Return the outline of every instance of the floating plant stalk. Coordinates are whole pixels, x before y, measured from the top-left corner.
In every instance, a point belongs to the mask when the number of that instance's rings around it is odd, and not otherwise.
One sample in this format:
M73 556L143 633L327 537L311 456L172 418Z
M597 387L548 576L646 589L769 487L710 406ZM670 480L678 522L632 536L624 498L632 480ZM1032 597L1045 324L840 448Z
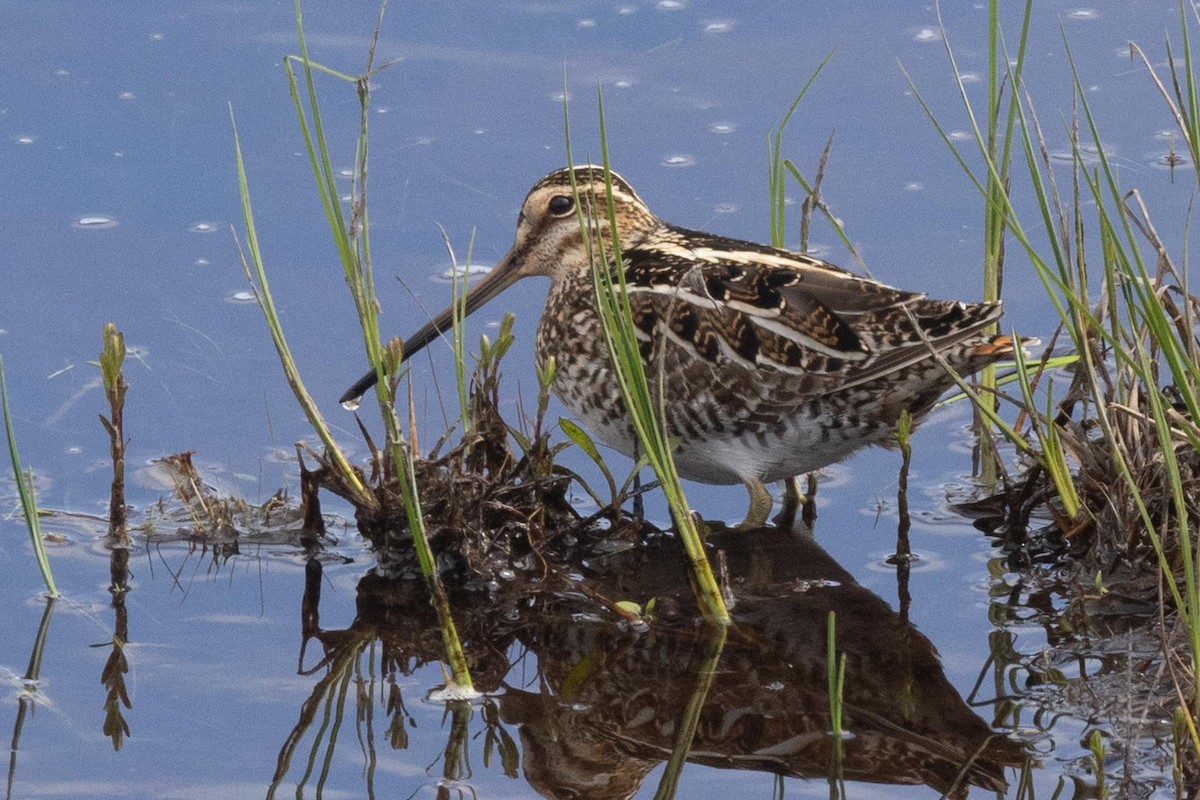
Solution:
M110 417L100 416L100 420L109 436L113 475L110 492L109 513L109 537L120 546L127 547L129 543L125 497L125 442L123 424L124 398L128 387L123 375L122 366L126 352L123 334L117 330L113 322L104 323L102 331L103 345L99 360L103 387L109 404Z

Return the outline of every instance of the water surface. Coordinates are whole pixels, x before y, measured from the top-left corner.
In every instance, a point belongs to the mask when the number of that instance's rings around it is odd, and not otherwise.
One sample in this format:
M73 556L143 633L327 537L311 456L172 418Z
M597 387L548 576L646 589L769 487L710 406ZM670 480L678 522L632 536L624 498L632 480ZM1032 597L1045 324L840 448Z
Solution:
M107 498L107 442L95 416L102 408L94 366L102 322L115 320L131 345L127 418L131 466L188 448L222 491L258 502L296 478L290 445L309 431L289 394L245 283L230 229L239 224L229 111L236 113L272 286L301 369L351 453L365 455L352 421L333 401L364 367L357 324L311 183L281 64L296 49L290 4L99 5L4 2L0 41L0 177L11 201L0 207L6 247L0 341L23 459L36 470L43 507L101 515ZM983 204L924 117L901 71L902 64L958 141L969 126L950 75L933 8L923 4L747 4L721 9L689 2L440 4L395 2L387 13L376 60L397 62L372 80L372 225L386 332L404 335L449 297L441 225L462 258L473 231L475 260L492 264L511 242L517 210L530 184L564 162L561 95L565 68L577 158L599 159L593 94L603 84L613 163L661 217L678 224L760 241L768 238L766 135L826 53L835 53L787 132L785 153L810 175L828 136L835 138L823 191L877 279L947 297L978 298ZM232 558L175 545L136 550L128 612L126 733L117 751L104 727L113 626L101 526L52 517L46 529L65 538L50 554L66 598L54 606L42 659L36 712L22 718L13 797L262 797L320 675L298 674L306 559L298 542L242 545ZM1052 710L1060 695L1029 689L1048 676L1120 671L1121 656L1039 666L1036 654L1058 633L1044 612L1064 601L1008 572L985 538L947 508L945 487L971 471L966 409L952 406L934 417L916 437L911 624L939 652L946 681L986 724L1017 735L1043 757L1033 776L1040 797L1064 780L1089 784L1081 743L1090 721ZM1177 240L1192 184L1162 168L1172 123L1126 43L1137 39L1160 63L1162 32L1178 24L1174 3L1139 2L1093 9L1057 3L1037 9L1026 76L1052 152L1068 153L1071 81L1058 23L1071 44L1085 88L1127 185L1143 188L1167 238ZM346 725L332 754L326 796L363 796L367 753L376 754L372 785L379 794L435 795L452 720L422 697L442 680L435 665L403 674L354 676L381 717L394 679L410 716L406 747L368 746ZM883 562L893 546L896 455L876 449L830 469L820 491L817 540L863 590L898 610L895 570ZM0 662L10 686L0 728L18 720L18 694L45 605L21 525L6 518L0 543L9 613L0 618ZM377 9L313 4L304 16L314 58L350 73L362 66ZM330 630L352 627L357 591L373 557L345 525L324 564L320 622ZM511 410L532 398L531 336L544 289L532 280L472 319L473 336L515 309L518 339L507 365ZM534 797L528 774L483 761L486 712L480 708L467 726L472 772L460 780L483 797ZM972 101L983 100L985 8L958 3L943 10ZM773 795L775 776L701 761L685 768L680 796ZM1043 337L1052 316L1028 267L1012 246L1005 288L1006 324ZM1133 720L1110 743L1138 754L1129 769L1147 796L1167 796L1161 748L1145 747L1154 722ZM325 79L321 98L338 165L350 168L358 105L350 87ZM745 509L742 489L703 487L692 501L709 518L738 519ZM445 428L438 395L428 387L417 398L426 441ZM449 352L435 349L413 365L421 387L446 374ZM853 783L851 796L937 796L929 787L896 788ZM131 502L143 511L168 491L147 475L132 488ZM851 264L832 231L818 225L813 242L828 259ZM783 778L784 796L826 795L824 779ZM640 796L652 796L662 763L648 759ZM512 699L530 687L508 675ZM536 657L516 668L536 675ZM378 665L379 644L361 663Z

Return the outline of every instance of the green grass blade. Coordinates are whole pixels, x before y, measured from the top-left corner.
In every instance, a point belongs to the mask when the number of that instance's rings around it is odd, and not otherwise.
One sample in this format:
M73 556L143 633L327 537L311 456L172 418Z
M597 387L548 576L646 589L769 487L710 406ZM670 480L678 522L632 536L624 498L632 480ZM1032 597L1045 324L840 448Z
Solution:
M0 404L2 408L6 435L12 469L22 510L34 552L43 581L51 598L61 597L54 581L42 534L36 501L32 471L26 473L22 468L10 411L4 374L3 359L0 357Z
M304 413L320 439L333 463L355 494L356 502L371 510L379 505L375 497L363 484L336 443L322 415L304 385L284 334L280 318L272 297L255 225L247 174L233 111L231 106L230 115L235 147L238 184L249 260L243 255L243 266L268 325L287 380Z

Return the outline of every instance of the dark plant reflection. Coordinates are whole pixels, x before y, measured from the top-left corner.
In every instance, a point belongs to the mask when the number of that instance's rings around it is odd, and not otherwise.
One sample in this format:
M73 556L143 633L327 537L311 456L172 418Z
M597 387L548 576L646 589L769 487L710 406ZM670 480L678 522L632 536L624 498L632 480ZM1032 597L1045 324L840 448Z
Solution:
M1101 731L1110 758L1123 764L1123 791L1127 796L1148 797L1173 786L1200 787L1200 766L1190 739L1181 745L1172 721L1179 686L1162 657L1164 642L1178 644L1184 633L1176 626L1164 638L1159 605L1140 591L1104 590L1081 582L1069 569L1043 566L1012 572L1005 556L989 561L993 581L988 616L995 628L989 635L989 658L969 699L984 697L975 704L994 707L996 724L1029 731L1041 755L1054 756L1062 741L1052 734L1063 717L1092 721L1079 740L1086 741L1092 731ZM1084 767L1073 778L1080 796L1101 796L1103 788L1087 755L1080 760ZM1156 585L1158 577L1142 576L1145 585Z
M1002 792L1005 768L1023 763L1023 747L995 732L967 706L945 677L931 643L879 598L860 586L812 540L772 530L718 533L709 539L724 565L734 621L726 636L714 636L693 614L692 597L673 542L668 539L594 559L586 565L587 595L574 584L455 599L455 612L477 686L489 696L475 705L449 703L442 731L420 730L405 707L398 678L440 658L443 645L421 583L389 580L371 572L359 582L356 619L343 631L320 628L321 562L310 560L302 606L302 673L318 677L280 751L270 797L285 783L322 791L342 724L354 712L368 796L375 796L376 727L394 750L414 747L417 736L441 736L441 763L425 766L439 797L473 796L472 765L525 781L545 798L625 798L635 794L654 767L668 764L657 797L674 796L673 784L683 763L831 781L831 792L843 781L924 785L951 797L965 796L971 785ZM829 612L836 614L836 654L845 657L841 742L832 737L826 638ZM595 603L595 596L652 604L648 625L617 623ZM378 705L387 721L373 719ZM356 684L356 704L347 705Z
M12 800L20 740L26 716L33 713L40 697L39 685L42 662L56 601L55 597L45 597L46 604L31 651L27 669L22 679L22 688L18 698L18 708L13 728L10 747L10 756L6 784L6 800Z
M131 731L122 711L133 708L124 680L129 668L124 648L128 640L128 616L125 601L128 590L128 567L130 551L127 545L113 545L110 554L110 590L114 615L114 627L110 654L101 673L101 682L106 691L103 733L111 740L114 750L119 751Z

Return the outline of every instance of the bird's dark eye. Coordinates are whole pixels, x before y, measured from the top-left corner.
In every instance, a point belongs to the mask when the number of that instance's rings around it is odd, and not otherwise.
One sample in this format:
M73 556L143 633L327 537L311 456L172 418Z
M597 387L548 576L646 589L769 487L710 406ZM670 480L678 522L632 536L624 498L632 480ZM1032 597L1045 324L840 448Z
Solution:
M563 195L556 195L550 199L547 207L549 212L556 216L564 216L570 213L574 208L574 201L571 196Z

